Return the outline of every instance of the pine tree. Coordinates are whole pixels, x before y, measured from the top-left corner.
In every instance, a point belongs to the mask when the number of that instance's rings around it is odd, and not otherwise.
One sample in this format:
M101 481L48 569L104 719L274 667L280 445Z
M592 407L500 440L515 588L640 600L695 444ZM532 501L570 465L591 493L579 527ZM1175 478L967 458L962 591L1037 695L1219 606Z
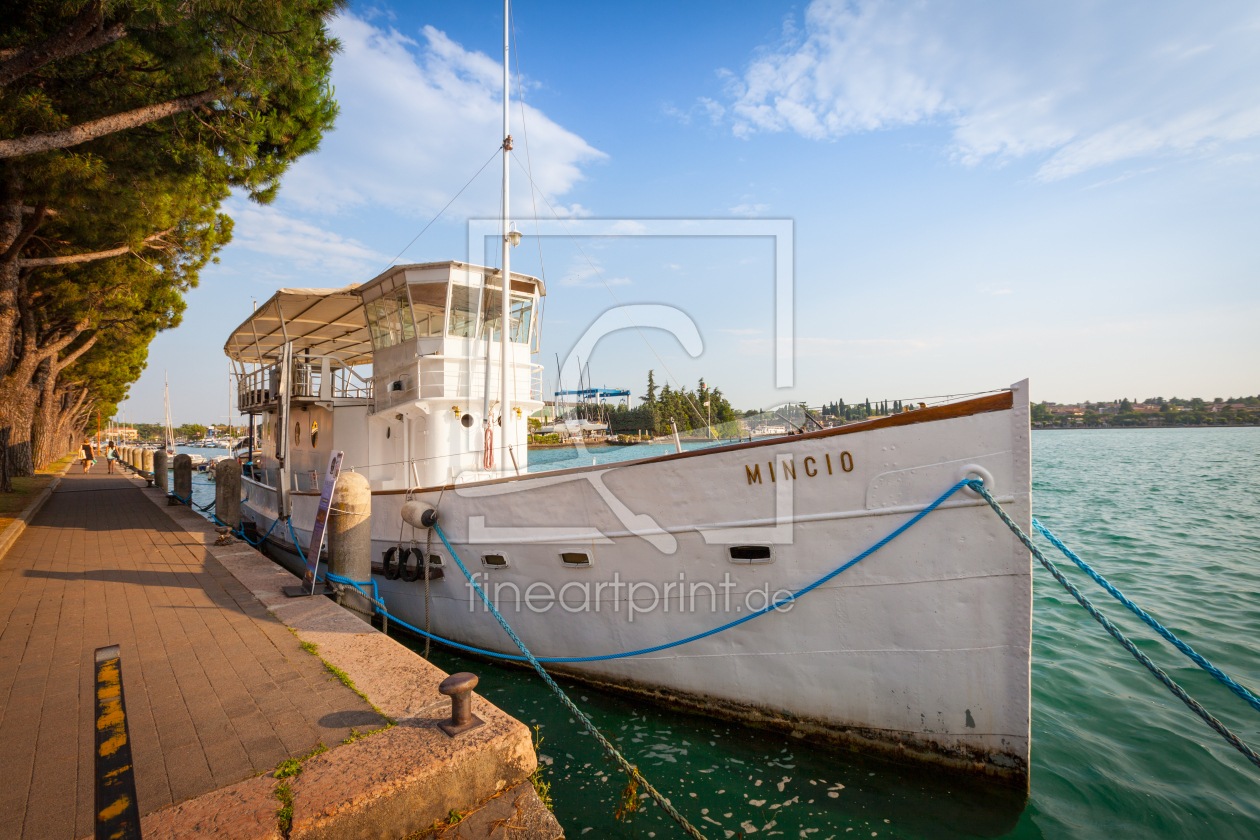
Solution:
M657 389L654 378L654 370L649 370L646 394L640 398L642 402L650 406L655 406L657 401L656 395Z

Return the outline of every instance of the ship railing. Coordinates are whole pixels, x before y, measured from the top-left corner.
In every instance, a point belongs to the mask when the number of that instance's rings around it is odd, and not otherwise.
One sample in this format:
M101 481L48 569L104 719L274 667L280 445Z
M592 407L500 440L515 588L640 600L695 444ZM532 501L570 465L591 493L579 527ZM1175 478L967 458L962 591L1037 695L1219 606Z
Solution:
M292 361L291 398L331 402L340 401L372 403L373 383L335 357L327 356L304 355ZM273 364L238 374L238 411L247 412L264 409L278 403L280 388L280 365Z

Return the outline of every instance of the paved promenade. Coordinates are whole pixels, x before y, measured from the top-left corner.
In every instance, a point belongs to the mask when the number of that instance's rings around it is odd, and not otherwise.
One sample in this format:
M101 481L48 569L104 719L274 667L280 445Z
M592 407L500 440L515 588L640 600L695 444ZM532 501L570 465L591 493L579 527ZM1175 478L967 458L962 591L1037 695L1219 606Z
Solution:
M335 679L207 550L161 511L127 477L106 475L103 460L87 476L75 465L0 564L0 780L0 837L57 840L84 837L93 833L93 651L109 644L121 645L123 677L141 815L275 768L280 760L305 754L321 741L331 747L340 744L353 726L364 732L384 723L363 699Z

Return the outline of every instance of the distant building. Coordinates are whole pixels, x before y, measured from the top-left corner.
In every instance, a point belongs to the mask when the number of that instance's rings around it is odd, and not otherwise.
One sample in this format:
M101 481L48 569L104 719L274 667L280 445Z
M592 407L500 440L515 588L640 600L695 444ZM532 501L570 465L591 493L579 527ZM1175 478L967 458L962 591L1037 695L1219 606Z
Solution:
M125 441L129 441L138 439L138 433L135 429L123 427L110 427L100 431L100 438L104 440Z

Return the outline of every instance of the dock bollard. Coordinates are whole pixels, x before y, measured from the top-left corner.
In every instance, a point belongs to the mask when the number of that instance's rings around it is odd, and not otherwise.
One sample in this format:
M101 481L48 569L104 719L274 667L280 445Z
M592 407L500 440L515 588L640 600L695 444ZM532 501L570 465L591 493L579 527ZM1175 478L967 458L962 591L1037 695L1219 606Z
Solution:
M215 515L229 528L236 528L241 518L241 466L237 460L229 458L218 462L215 467Z
M191 499L192 485L192 464L190 455L180 453L175 456L174 461L173 494L179 498L179 504L186 504Z
M153 467L155 486L164 493L169 492L168 469L168 455L165 449L159 449L154 454L154 467Z
M346 471L337 478L328 515L327 535L329 571L357 582L369 581L371 577L371 535L370 531L371 493L369 481L361 474ZM374 607L367 598L351 588L344 592L342 605L362 615L369 621L374 612Z
M438 725L449 736L454 737L483 724L482 720L473 713L471 708L472 692L479 682L478 676L469 672L460 672L447 677L439 686L440 693L451 697L451 719Z
M141 453L141 471L145 479L149 482L149 486L153 486L155 454L153 450L145 449Z

